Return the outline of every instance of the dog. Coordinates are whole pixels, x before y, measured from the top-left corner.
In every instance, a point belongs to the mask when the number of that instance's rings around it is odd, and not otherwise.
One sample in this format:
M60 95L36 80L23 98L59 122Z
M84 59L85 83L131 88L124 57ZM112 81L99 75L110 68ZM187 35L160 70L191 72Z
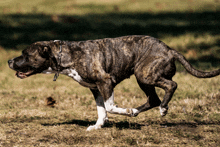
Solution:
M155 107L159 106L161 116L165 116L168 111L168 104L172 97L177 87L177 83L172 80L172 77L176 74L175 60L179 61L189 73L198 78L211 78L220 74L220 69L214 71L208 72L199 71L192 67L182 54L171 48L161 41L153 37L141 35L134 35L130 36L125 36L121 37L82 41L62 41L58 40L50 41L40 41L32 44L24 50L22 51L22 55L13 59L8 61L9 67L16 71L16 77L23 79L35 74L42 73L48 74L55 73L54 81L58 78L59 74L63 74L68 76L83 86L90 88L91 91L94 96L97 105L98 117L96 124L92 125L87 128L88 131L101 128L108 120L107 113L119 114L134 117L143 112ZM146 103L136 108L120 108L114 104L114 87L119 83L134 74L140 87L145 93L147 97ZM155 86L165 90L165 94L162 101L158 97L155 90Z

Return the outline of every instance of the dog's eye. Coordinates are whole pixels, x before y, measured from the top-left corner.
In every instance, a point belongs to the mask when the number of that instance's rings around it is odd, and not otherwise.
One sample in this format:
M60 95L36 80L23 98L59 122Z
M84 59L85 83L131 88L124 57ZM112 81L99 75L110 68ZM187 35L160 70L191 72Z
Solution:
M25 58L26 62L29 62L29 58L25 57L27 58Z
M34 59L34 61L39 61L36 59Z

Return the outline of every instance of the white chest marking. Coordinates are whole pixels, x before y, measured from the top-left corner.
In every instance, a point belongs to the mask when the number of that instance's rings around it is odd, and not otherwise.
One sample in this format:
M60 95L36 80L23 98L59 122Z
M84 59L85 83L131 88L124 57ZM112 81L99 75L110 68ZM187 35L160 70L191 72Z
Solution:
M82 82L83 81L81 77L75 69L66 69L62 71L61 70L60 74L63 74L68 76L72 78L76 81L78 82ZM43 71L42 73L47 74L52 74L58 72L51 69L53 68L49 67L48 69Z
M57 71L53 71L51 67L47 68L49 69L43 71L42 73L47 74L57 73L55 72Z
M70 69L68 75L68 76L72 78L78 82L81 82L82 80L82 78L81 77L75 69Z

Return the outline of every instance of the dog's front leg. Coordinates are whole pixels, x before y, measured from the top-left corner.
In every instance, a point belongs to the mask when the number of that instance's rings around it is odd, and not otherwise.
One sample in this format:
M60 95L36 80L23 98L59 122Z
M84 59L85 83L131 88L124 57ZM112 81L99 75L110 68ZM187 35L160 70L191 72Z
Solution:
M99 90L90 89L92 92L95 98L97 107L98 115L98 119L95 125L89 126L87 129L87 131L98 129L99 129L103 126L106 121L108 121L107 113L104 105L104 101L102 96L100 92L99 91Z
M100 83L102 84L98 85L98 88L100 92L104 99L104 105L106 109L106 111L113 114L117 114L124 115L132 117L133 116L138 116L136 115L140 112L136 109L132 108L121 108L115 105L114 102L114 93L113 88L111 84L111 82L112 81L108 80L107 79L105 83Z
M114 92L112 92L112 94L104 103L105 107L107 111L108 112L113 114L117 114L124 115L132 117L133 116L137 116L136 114L140 113L139 112L137 109L131 108L121 108L114 104Z

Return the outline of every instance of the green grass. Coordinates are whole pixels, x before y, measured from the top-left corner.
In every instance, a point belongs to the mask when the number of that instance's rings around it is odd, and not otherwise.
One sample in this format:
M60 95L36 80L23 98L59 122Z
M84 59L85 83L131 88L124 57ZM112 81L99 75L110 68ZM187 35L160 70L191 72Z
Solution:
M143 12L157 13L166 12L194 12L213 11L217 11L220 5L219 1L213 0L202 0L198 1L188 0L162 0L164 1L158 0L151 1L141 0L110 0L112 1L104 0L64 0L66 1L60 0L40 0L32 1L24 0L16 1L12 0L6 1L8 0L1 0L0 5L1 10L0 12L8 14L21 13L40 13L55 14L53 13L60 14L72 14L83 15L92 13L95 14L102 14L114 12Z
M53 75L36 75L23 80L14 77L15 72L8 68L7 60L18 56L26 46L36 41L57 39L66 40L83 40L136 34L141 35L149 35L160 39L173 48L183 53L190 62L198 69L209 70L220 68L220 42L219 17L220 3L216 0L202 0L198 1L190 0L157 0L153 1L137 0L113 0L109 1L97 0L37 0L33 1L27 0L0 0L0 104L0 146L115 146L218 146L220 134L220 92L220 77L208 79L197 79L186 73L184 69L177 63L178 71L174 79L179 85L169 105L170 109L166 117L161 118L158 107L145 112L134 118L109 114L110 122L101 129L86 133L86 128L90 125L95 124L97 117L96 104L90 90L81 86L69 78L61 75L56 82L53 82ZM117 86L115 90L115 103L121 107L137 107L146 102L146 97L137 84L134 75ZM51 96L57 101L55 108L47 107L45 100ZM158 88L157 92L161 100L165 92Z

